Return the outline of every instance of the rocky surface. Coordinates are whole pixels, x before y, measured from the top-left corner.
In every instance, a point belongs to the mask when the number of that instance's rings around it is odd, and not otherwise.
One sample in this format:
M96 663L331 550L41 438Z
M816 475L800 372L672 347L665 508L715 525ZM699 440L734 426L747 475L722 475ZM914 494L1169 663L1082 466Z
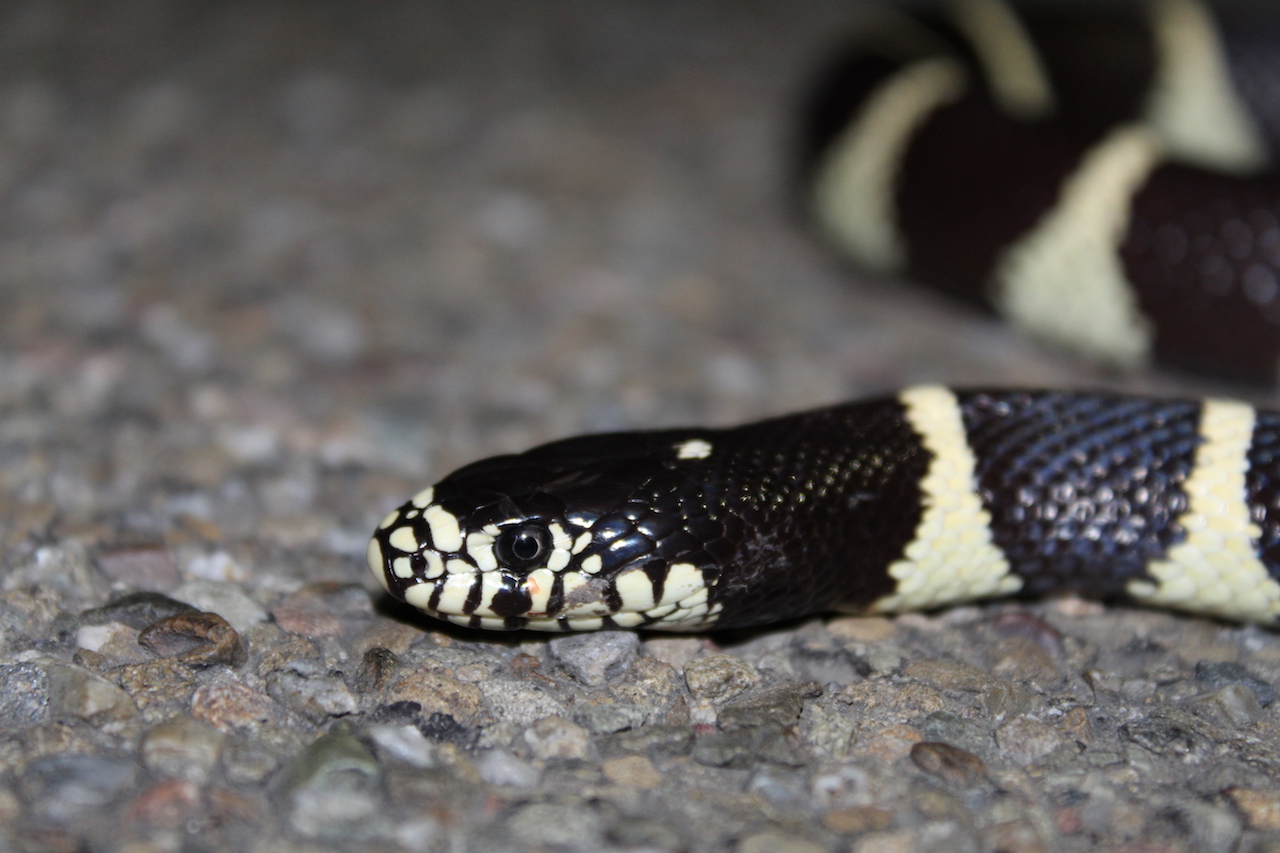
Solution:
M856 279L813 243L796 221L787 191L787 135L808 75L857 10L851 2L518 3L28 3L0 6L0 851L739 851L1280 851L1280 638L1263 630L1069 601L976 607L890 619L830 618L737 636L481 636L433 625L379 597L362 564L366 534L387 510L456 464L576 431L738 420L924 381L1092 385L1199 393L1186 378L1155 374L1115 381L916 290Z

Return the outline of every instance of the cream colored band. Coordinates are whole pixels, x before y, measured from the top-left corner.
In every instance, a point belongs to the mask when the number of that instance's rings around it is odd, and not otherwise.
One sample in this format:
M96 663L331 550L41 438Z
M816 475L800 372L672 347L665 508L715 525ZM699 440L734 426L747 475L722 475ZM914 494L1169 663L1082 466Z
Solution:
M909 423L933 458L920 484L924 509L912 542L905 548L904 557L890 565L887 572L898 584L895 592L876 601L870 609L881 612L935 607L945 604L1017 592L1023 581L1011 572L1007 559L991 539L990 516L976 490L976 460L968 444L960 407L954 393L942 386L918 386L905 389L899 396Z
M929 58L906 66L868 98L860 113L837 138L816 175L813 204L817 220L832 241L863 266L882 273L898 272L906 264L907 247L898 230L895 191L905 151L915 133L937 109L958 99L965 90L967 76L961 63L949 58Z

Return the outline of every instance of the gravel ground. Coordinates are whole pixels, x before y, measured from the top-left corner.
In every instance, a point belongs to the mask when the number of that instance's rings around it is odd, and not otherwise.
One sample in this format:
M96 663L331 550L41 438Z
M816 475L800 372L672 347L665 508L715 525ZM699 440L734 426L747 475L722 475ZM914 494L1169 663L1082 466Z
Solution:
M474 458L578 431L740 420L925 381L1083 385L1198 394L1207 387L1176 376L1108 377L911 288L858 280L813 243L791 214L786 165L789 126L807 78L859 4L843 1L351 3L28 2L0 6L0 678L0 851L743 851L1280 851L1280 640L1264 630L1070 601L976 607L889 619L832 618L735 636L482 635L441 628L380 598L362 563L366 535L385 512L447 470Z

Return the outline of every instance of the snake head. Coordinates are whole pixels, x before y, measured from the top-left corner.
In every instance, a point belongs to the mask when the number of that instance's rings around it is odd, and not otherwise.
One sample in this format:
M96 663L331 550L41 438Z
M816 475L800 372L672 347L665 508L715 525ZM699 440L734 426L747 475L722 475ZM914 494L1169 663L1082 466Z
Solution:
M383 519L368 545L368 566L391 595L438 618L475 628L564 631L649 626L670 630L699 630L713 622L718 608L708 600L717 575L714 559L705 546L705 535L719 532L704 516L705 501L688 499L699 491L676 462L698 438L688 431L678 433L636 433L581 437L544 445L522 454L496 457L468 465L412 498Z

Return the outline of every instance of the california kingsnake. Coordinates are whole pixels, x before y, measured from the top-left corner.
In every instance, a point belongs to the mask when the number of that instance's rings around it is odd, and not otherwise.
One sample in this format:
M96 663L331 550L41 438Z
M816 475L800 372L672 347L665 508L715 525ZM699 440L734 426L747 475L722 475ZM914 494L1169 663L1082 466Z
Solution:
M1227 618L1271 623L1280 608L1280 416L1227 400L1192 402L1052 391L953 391L920 385L891 398L821 409L725 430L692 429L582 436L465 466L385 517L368 546L369 567L392 595L433 615L475 628L559 630L632 627L690 630L758 625L834 609L897 611L1005 594L1068 591L1189 609Z
M1042 5L1019 13L999 0L958 0L950 16L927 22L889 14L864 26L861 39L818 86L807 119L802 185L811 189L808 205L822 232L862 267L921 281L966 299L987 301L1009 320L1042 338L1127 368L1156 358L1183 367L1251 381L1275 382L1280 351L1280 181L1269 167L1280 148L1280 31L1275 18L1215 16L1196 0L1153 0L1145 5Z
M889 612L1009 594L1038 595L1068 591L1274 625L1280 612L1280 415L1228 400L1176 401L1093 393L949 389L920 385L889 398L832 407L723 430L689 429L577 437L465 466L386 516L368 546L368 566L390 594L430 614L477 629L581 630L610 627L696 630L760 625L831 610ZM807 173L819 225L857 261L975 298L983 296L1041 333L1117 363L1137 364L1153 353L1177 363L1253 379L1273 379L1280 341L1280 180L1257 172L1280 145L1280 118L1269 124L1246 106L1280 97L1280 65L1261 67L1247 32L1225 41L1195 0L1156 0L1149 30L1114 8L1092 24L1101 52L1078 51L1078 32L1048 11L1020 20L996 0L961 2L954 25L890 24L874 46L844 63L815 102Z

